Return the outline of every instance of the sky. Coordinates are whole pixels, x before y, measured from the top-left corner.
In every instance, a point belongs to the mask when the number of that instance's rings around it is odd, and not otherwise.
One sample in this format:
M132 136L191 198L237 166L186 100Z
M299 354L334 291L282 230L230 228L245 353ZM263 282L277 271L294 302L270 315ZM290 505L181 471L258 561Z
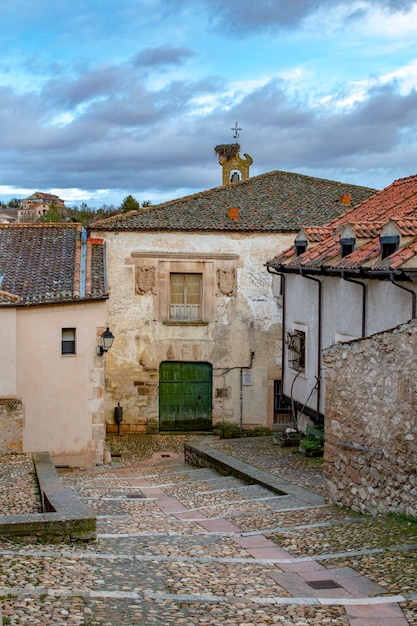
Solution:
M68 205L119 206L127 195L155 204L221 185L221 170L214 152L215 145L235 142L233 127L238 123L241 154L248 153L253 159L251 176L274 170L282 170L383 189L394 180L417 172L417 0L123 0L16 0L0 3L0 201L25 197L37 190L58 194Z

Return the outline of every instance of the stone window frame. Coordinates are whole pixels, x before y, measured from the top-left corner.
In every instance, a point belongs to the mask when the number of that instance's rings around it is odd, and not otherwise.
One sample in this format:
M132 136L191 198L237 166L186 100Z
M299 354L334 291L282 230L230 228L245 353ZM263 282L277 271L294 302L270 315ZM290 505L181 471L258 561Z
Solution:
M219 294L217 283L217 270L224 267L236 269L242 265L239 254L229 253L201 253L149 252L131 252L132 260L127 262L138 266L142 265L155 266L155 283L152 295L154 302L154 321L161 322L166 325L206 325L211 322L217 321L217 298ZM187 320L178 320L170 319L170 277L171 273L197 273L202 275L202 319L197 321Z

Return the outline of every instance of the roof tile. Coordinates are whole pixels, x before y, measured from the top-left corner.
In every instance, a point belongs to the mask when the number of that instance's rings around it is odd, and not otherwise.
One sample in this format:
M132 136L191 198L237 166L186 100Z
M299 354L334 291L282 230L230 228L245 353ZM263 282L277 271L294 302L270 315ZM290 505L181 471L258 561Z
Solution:
M3 294L6 293L18 298L20 304L40 304L48 302L61 302L80 298L80 278L81 239L82 225L78 224L42 223L44 224L0 224L0 284L3 295L0 299L0 304L10 304L14 302ZM104 274L103 245L96 244L91 247L96 249L92 256L93 276L91 294L86 294L86 297L102 297L106 296Z
M107 218L91 225L91 230L100 231L140 230L145 231L206 231L293 232L298 230L301 224L307 223L319 226L347 211L342 199L350 194L352 204L355 205L369 197L375 190L363 187L281 171L274 171L229 185L215 188L158 205Z

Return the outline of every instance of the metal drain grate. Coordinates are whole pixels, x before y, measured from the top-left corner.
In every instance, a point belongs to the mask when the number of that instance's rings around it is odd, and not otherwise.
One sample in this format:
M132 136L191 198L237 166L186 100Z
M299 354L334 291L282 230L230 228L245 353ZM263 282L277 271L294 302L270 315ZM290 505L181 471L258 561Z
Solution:
M329 580L307 581L308 585L312 587L313 589L320 590L329 589L344 588L340 584L335 581L330 579L331 580Z
M126 494L126 498L131 499L142 499L147 497L142 493L132 493L130 494Z

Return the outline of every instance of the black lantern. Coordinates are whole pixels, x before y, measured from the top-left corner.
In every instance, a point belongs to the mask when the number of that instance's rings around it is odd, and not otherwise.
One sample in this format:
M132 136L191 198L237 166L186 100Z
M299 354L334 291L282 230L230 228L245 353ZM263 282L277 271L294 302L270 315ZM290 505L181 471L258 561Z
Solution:
M98 355L101 356L111 348L113 344L114 339L114 335L111 332L108 327L107 327L105 331L101 334L102 345L98 346Z

